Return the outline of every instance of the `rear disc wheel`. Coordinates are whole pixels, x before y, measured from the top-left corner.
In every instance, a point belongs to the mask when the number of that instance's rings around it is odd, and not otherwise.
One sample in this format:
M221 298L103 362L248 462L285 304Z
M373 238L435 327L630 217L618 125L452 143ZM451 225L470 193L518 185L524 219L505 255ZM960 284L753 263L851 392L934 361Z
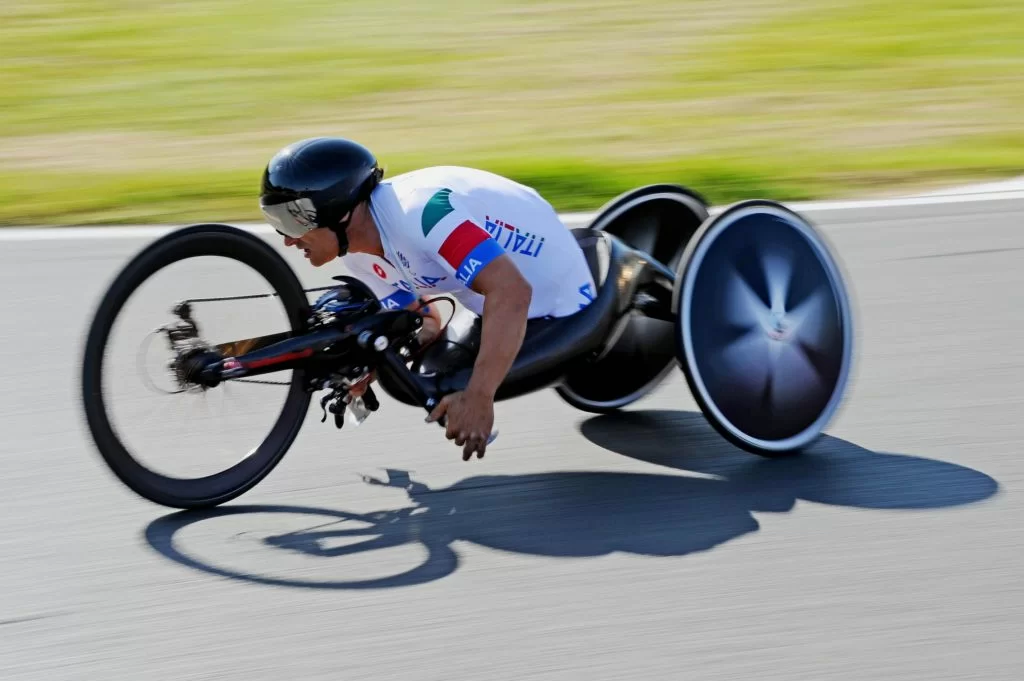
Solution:
M738 203L706 223L694 237L679 267L673 303L677 316L677 355L692 393L711 425L730 442L752 453L773 457L796 452L813 443L840 407L852 365L853 341L851 305L841 272L823 236L805 218L775 202L758 200Z

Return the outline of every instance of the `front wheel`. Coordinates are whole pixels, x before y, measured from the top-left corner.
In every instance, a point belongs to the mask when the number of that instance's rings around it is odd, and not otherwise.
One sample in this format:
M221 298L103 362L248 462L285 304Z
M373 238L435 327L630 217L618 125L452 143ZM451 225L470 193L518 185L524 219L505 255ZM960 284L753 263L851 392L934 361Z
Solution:
M713 427L728 440L747 451L770 457L799 451L814 441L836 413L848 382L853 356L852 311L843 276L823 236L805 218L773 201L756 200L737 203L704 224L691 241L677 271L673 305L677 315L676 331L677 355L694 398Z
M88 429L106 465L130 490L155 503L175 508L198 508L219 505L250 490L278 464L295 439L307 413L310 398L303 370L267 374L264 381L225 381L213 389L183 380L182 358L197 347L287 330L297 334L305 328L309 305L301 285L286 261L267 243L245 231L225 225L207 224L184 228L159 239L137 254L116 277L101 301L88 332L82 367L82 398ZM179 323L176 336L153 329L169 319L169 310L184 298L205 303L234 294L232 301L212 303L217 309L183 313L196 322L194 331ZM140 321L120 319L122 311L137 309ZM120 345L111 335L122 331L128 339ZM160 284L149 281L169 272L173 274ZM162 452L163 464L151 462L152 455ZM151 369L143 366L150 355L156 358ZM186 473L168 471L168 465L186 469ZM126 351L124 358L111 357L120 348ZM198 434L204 425L212 427L210 434ZM249 302L263 304L263 309L244 306Z

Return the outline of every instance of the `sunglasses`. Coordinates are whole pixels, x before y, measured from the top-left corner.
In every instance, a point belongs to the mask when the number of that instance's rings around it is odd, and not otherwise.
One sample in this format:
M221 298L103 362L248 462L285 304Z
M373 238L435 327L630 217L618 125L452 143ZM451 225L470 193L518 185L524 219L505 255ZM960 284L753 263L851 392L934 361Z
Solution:
M328 226L318 222L316 208L309 198L301 198L296 200L275 204L261 204L261 210L268 222L280 236L288 238L299 238L315 228ZM345 229L351 219L351 211L338 222L338 228Z

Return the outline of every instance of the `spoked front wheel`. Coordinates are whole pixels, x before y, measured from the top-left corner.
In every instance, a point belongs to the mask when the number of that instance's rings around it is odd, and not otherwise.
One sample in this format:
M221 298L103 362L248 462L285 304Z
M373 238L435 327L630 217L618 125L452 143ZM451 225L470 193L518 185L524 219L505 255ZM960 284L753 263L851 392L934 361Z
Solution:
M305 293L290 266L271 246L254 235L227 225L208 224L189 227L169 234L145 248L118 274L100 303L88 333L82 371L82 399L88 427L101 456L113 473L132 491L153 502L178 509L215 506L243 494L265 477L281 460L299 432L310 402L303 370L269 373L257 381L226 381L212 388L190 382L184 357L219 343L304 329L309 307ZM181 300L191 300L190 308L181 320ZM170 312L177 307L179 320Z
M841 272L824 238L805 218L775 202L759 200L737 203L706 223L693 238L679 267L673 302L677 315L677 352L690 389L710 424L728 440L747 451L773 457L801 450L814 441L835 414L842 400L851 368L853 353L851 306Z

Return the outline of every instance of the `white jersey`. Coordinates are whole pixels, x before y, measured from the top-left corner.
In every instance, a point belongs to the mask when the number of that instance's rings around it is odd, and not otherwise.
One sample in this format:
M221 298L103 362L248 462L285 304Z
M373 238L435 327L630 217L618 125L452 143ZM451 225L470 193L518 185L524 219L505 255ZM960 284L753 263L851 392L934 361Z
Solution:
M534 290L528 317L562 317L578 311L594 299L595 286L590 270L573 234L562 224L553 208L535 190L486 171L450 166L425 168L383 181L371 194L370 210L381 235L385 258L363 253L348 253L342 261L390 309L406 307L421 297L449 294L477 316L483 313L483 296L469 288L478 273L497 257L507 253Z

